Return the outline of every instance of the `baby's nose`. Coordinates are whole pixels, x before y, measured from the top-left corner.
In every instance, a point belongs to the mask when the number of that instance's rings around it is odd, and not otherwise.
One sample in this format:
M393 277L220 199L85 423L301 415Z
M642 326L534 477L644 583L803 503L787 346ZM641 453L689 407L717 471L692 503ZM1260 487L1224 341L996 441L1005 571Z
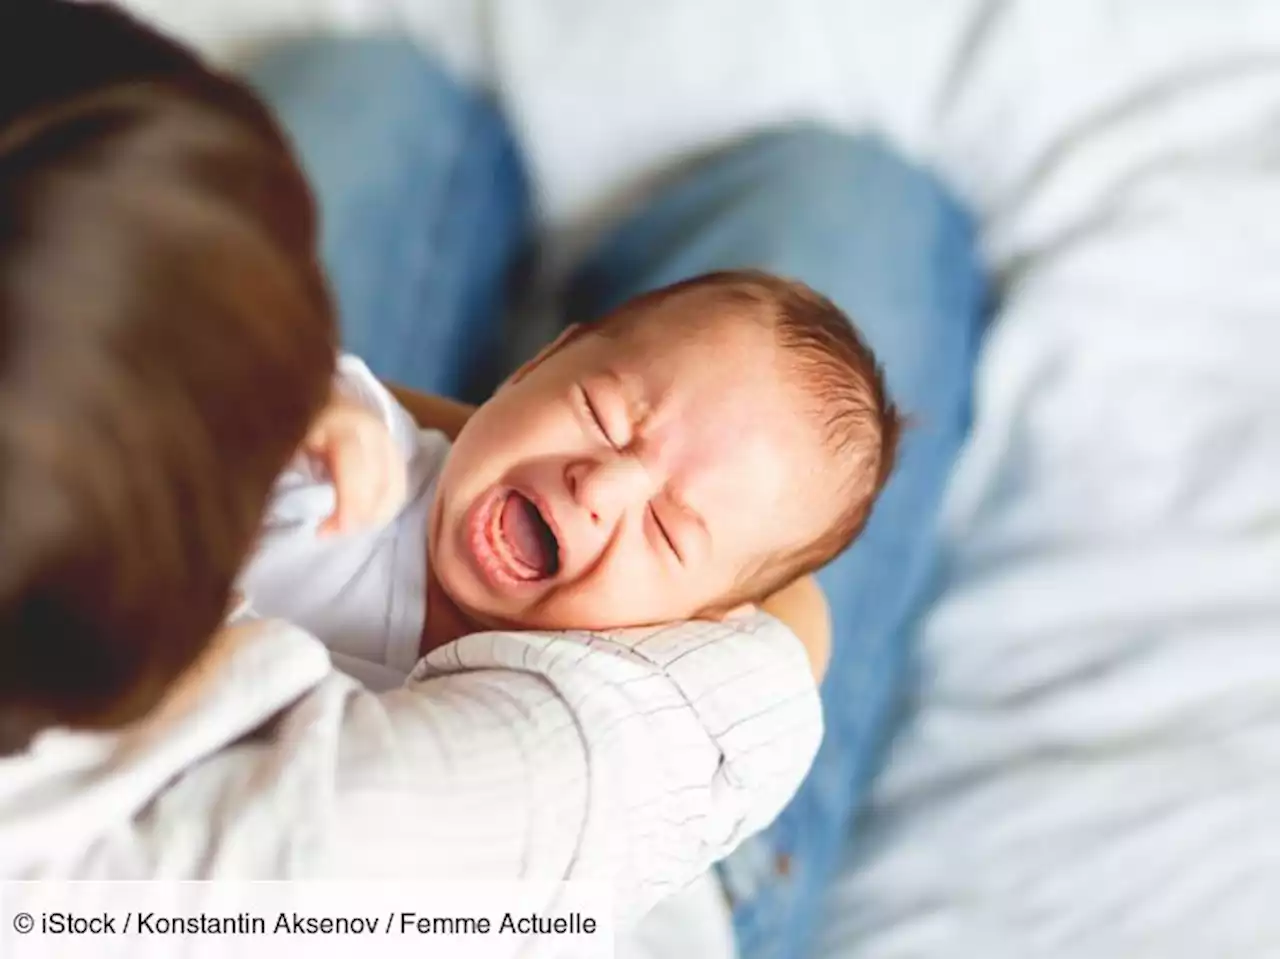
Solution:
M647 501L651 494L651 480L643 465L632 457L620 456L606 461L575 463L566 473L571 494L580 505L591 513L593 522L610 523L635 503Z

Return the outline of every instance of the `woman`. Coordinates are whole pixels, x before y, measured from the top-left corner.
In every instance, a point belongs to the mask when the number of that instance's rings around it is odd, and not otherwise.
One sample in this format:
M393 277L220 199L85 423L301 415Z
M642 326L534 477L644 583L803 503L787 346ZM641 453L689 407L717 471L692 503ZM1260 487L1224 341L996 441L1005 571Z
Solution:
M254 540L271 487L330 391L337 328L316 256L312 197L272 118L244 87L109 7L53 0L16 0L0 8L0 733L0 878L306 879L315 877L590 881L612 899L621 918L639 914L767 822L800 779L788 737L749 745L733 732L761 707L717 682L690 652L705 643L778 676L778 696L808 696L815 718L823 635L804 647L766 618L745 627L704 623L700 640L678 630L615 639L495 633L463 638L441 651L407 687L377 697L332 669L324 647L289 625L257 620L236 605L231 587ZM670 702L659 719L636 713L626 690L640 681Z

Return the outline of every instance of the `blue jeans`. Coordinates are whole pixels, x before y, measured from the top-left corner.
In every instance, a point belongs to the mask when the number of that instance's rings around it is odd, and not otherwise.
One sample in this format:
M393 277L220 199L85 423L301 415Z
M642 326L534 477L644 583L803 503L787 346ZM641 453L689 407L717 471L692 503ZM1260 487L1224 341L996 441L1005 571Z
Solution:
M802 280L833 299L855 319L884 365L892 393L917 424L905 440L899 467L860 540L819 575L833 611L834 651L823 691L827 734L810 776L778 821L722 864L721 875L733 905L739 946L744 959L805 955L830 884L908 689L913 626L927 600L936 557L935 518L945 483L967 431L971 375L983 316L984 288L969 217L937 182L877 141L800 126L766 132L705 160L675 181L599 246L572 280L567 297L574 316L595 316L641 291L713 269L754 266ZM396 41L313 41L275 51L253 77L288 127L314 182L323 216L323 250L340 306L346 344L382 375L424 390L457 395L491 381L506 292L530 237L530 202L516 147L499 113L481 95L460 88L410 46Z

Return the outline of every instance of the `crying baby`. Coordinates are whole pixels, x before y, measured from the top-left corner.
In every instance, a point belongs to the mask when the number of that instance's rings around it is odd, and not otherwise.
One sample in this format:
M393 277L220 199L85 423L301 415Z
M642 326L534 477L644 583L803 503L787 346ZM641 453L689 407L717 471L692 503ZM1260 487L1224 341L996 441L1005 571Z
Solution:
M493 629L602 629L728 616L833 559L859 535L892 467L900 426L873 354L838 307L802 284L750 270L705 275L634 298L596 323L572 327L516 373L473 414L454 442L438 431L421 429L360 361L343 356L331 399L292 466L278 482L260 543L239 584L257 613L291 619L317 636L370 683L402 681L424 652L467 633Z

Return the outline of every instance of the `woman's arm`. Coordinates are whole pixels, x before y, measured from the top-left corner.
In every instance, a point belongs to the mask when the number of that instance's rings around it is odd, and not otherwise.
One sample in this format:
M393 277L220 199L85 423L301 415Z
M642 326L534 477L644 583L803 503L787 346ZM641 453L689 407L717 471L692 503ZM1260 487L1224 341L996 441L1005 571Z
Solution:
M475 407L447 398L423 393L404 387L386 383L386 387L422 428L439 430L451 439L455 439L470 416L474 412Z
M473 634L432 653L405 687L378 696L331 670L321 644L283 623L247 621L227 632L189 686L153 723L132 733L112 755L120 823L109 830L85 828L90 847L81 858L60 856L70 875L120 878L411 879L422 882L564 880L586 882L610 896L620 921L629 922L690 881L777 815L804 777L821 740L821 709L806 660L792 637L774 619L759 614L730 622L696 623L609 635L518 633Z

